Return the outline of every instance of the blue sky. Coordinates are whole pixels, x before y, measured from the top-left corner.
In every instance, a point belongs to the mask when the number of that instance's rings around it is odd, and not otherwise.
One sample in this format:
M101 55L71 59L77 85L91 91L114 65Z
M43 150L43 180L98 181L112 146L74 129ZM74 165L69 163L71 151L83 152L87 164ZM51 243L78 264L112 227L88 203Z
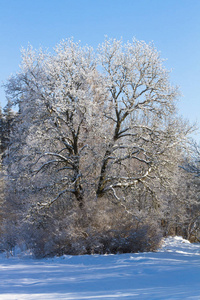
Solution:
M26 48L29 42L35 48L43 47L51 49L61 40L66 38L73 37L75 41L81 40L82 44L87 44L95 47L104 40L105 34L109 37L120 38L122 37L124 41L131 40L133 36L140 40L144 40L147 42L153 41L156 47L161 53L161 57L168 60L164 63L168 69L172 69L171 78L172 83L179 86L183 95L180 99L178 106L180 115L187 119L192 123L196 121L200 124L199 118L200 106L200 95L199 91L200 83L200 0L33 0L0 0L0 83L5 82L9 75L19 70L20 58L20 50L22 46ZM5 104L5 98L4 89L0 86L0 100L2 108ZM200 142L200 134L196 137Z

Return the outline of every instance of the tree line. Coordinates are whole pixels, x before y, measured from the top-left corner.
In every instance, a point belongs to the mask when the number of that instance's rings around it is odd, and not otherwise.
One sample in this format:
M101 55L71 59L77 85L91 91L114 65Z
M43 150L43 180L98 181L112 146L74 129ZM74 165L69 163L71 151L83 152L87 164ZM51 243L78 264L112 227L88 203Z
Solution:
M0 117L1 127L2 179L1 249L12 250L16 245L29 249L38 257L67 254L116 253L156 250L163 235L178 234L198 241L199 217L198 175L194 172L198 159L191 156L192 150L189 140L193 127L178 116L176 106L180 91L170 83L169 73L165 68L159 53L153 45L134 39L130 42L124 43L120 40L108 39L95 51L89 46L82 46L70 39L57 44L53 54L41 49L36 51L30 45L27 50L22 50L22 60L20 71L9 79L5 86L7 96L9 100L7 107ZM12 105L17 107L14 113L11 109Z

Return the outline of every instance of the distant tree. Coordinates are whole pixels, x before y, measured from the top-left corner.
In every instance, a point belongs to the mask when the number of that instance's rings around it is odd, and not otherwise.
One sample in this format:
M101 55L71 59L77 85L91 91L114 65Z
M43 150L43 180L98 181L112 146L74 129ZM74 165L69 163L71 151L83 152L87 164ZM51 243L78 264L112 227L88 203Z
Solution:
M184 159L180 165L180 167L186 178L187 176L187 181L184 182L187 188L187 192L185 195L189 201L187 209L187 218L185 226L186 233L186 237L192 241L199 242L200 240L200 183L200 148L198 144L193 140L190 144L189 152L185 155Z
M10 101L8 99L8 102L4 109L3 108L3 112L0 106L0 150L1 154L5 151L8 146L9 142L9 138L11 129L12 123L15 117L15 114L13 110L12 109L12 105Z
M2 109L0 106L0 150L1 154L3 151L3 147L4 149L2 141L3 139L4 125L4 119Z

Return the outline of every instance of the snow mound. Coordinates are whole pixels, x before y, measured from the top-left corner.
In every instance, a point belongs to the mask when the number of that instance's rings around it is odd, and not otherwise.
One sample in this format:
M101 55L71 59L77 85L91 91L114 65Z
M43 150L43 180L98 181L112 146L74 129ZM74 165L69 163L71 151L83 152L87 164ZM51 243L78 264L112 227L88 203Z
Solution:
M179 236L174 236L176 237L170 237L163 239L162 249L159 249L159 252L172 252L185 254L200 255L200 244L191 243L187 240Z

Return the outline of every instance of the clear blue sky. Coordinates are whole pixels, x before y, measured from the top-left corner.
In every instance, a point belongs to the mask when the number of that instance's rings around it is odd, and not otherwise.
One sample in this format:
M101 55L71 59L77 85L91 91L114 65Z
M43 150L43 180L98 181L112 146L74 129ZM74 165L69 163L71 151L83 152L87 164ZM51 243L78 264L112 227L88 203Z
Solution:
M168 69L173 69L171 76L171 81L175 84L179 86L183 95L178 105L180 114L192 122L197 121L200 125L200 95L199 91L200 85L200 0L0 0L0 82L5 82L9 75L16 72L19 68L20 60L20 50L22 46L26 48L29 42L35 48L43 47L51 49L62 39L73 37L75 41L81 40L82 44L88 44L95 47L104 40L105 34L109 37L120 38L122 37L124 41L131 40L134 36L139 40L144 40L147 42L153 41L156 47L161 53L162 57L168 59L165 64ZM2 108L5 104L5 95L2 86L0 89L0 99ZM200 142L200 134L197 137Z

